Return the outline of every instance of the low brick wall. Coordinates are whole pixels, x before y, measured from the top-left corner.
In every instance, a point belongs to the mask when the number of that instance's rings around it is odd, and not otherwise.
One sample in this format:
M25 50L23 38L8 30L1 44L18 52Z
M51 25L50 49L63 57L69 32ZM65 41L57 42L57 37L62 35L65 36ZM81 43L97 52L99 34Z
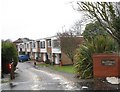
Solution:
M116 77L120 77L120 56L117 54L94 54L93 57L93 67L94 77L97 78L114 77L112 76Z

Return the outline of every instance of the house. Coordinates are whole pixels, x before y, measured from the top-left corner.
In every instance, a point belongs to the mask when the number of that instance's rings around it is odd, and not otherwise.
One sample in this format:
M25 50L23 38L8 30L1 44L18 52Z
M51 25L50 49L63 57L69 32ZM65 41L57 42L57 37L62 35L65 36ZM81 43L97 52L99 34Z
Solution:
M73 61L69 58L67 54L66 55L64 50L67 49L68 46L69 47L74 46L78 47L77 46L82 43L83 39L83 37L81 36L74 37L74 40L72 41L73 40L68 37L65 37L65 38L67 42L64 42L64 37L60 37L58 40L58 36L51 36L53 37L48 37L40 39L39 39L32 41L23 42L18 44L18 52L20 53L24 53L29 55L32 60L36 60L45 62L46 61L50 61L52 63L56 64L60 64L62 62L63 65L73 64ZM66 43L68 45L66 45L67 47L66 47L63 45L62 44L62 43ZM71 51L73 50L72 48Z
M17 50L21 53L23 53L21 52L25 53L25 50L23 50L27 48L25 48L25 44L22 44L30 41L34 41L32 39L26 38L19 38L16 40L12 42L16 45ZM22 45L19 47L17 46Z
M52 55L51 59L52 57L52 62L54 62L56 64L60 64L61 60L61 51L60 42L57 37L58 36L54 36L52 37L51 38L51 57Z
M61 51L59 42L56 37L57 36L52 36L54 37L49 37L41 39L40 40L40 59L44 62L48 60L52 63L56 64L60 64L61 56Z
M33 51L32 46L32 42L34 41L30 41L26 42L26 50L25 54L27 54L31 59L32 57L32 51L33 53L32 49Z
M25 54L26 50L25 47L26 49L25 43L21 42L23 43L18 43L17 46L18 50L18 54Z
M75 62L70 59L67 54L73 51L74 50L83 42L83 37L81 36L76 36L72 38L70 37L61 37L55 36L51 38L52 46L52 54L53 58L52 56L53 60L52 58L53 62L55 62L55 64L60 64L62 62L63 65L73 64L73 62ZM68 53L66 54L66 53L68 49Z
M34 40L36 41L32 41L32 59L35 60L39 57L40 53L40 41L38 40Z
M45 61L50 60L50 52L51 54L50 48L50 44L48 42L52 39L46 38L42 38L44 39L40 39L40 56L41 60L45 62Z

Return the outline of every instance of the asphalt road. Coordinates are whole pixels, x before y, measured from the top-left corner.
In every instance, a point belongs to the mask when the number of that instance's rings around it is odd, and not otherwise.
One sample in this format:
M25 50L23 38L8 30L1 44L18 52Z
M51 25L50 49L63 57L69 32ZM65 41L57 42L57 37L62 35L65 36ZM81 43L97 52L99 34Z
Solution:
M33 62L29 61L30 62L18 63L17 67L19 68L14 72L16 73L15 76L16 76L14 80L11 81L6 83L2 83L1 86L1 90L74 90L92 90L118 90L120 87L120 85L112 85L104 81L87 79L83 80L79 80L73 77L72 74L68 74L60 72L55 71L50 69L46 67L35 67L33 66ZM11 86L9 85L12 84Z
M18 67L17 65L18 69L16 71L16 76L15 80L10 81L10 83L4 83L1 85L2 90L77 90L77 88L78 87L74 86L74 83L66 79L62 76L54 73L53 72L49 72L42 70L38 69L32 65L27 62L23 62L25 63L18 63ZM12 83L11 87L10 84L11 83Z

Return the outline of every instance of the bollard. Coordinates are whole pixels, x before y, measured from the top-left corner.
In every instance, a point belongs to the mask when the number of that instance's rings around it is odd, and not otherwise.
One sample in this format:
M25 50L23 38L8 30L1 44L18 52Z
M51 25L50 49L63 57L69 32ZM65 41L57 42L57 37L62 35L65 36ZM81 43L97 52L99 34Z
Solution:
M12 61L11 66L10 75L10 79L13 80L15 78L14 73L14 63Z
M60 62L60 66L62 66L62 62Z

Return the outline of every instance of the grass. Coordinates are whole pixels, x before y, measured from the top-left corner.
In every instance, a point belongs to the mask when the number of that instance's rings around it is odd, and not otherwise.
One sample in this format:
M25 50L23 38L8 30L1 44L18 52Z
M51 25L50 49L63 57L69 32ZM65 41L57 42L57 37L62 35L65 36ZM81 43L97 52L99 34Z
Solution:
M54 66L53 69L59 71L70 73L74 73L74 67L71 65L67 66Z
M41 66L44 67L45 66L46 67L51 66L49 64L41 63L42 64L37 64L37 66Z
M73 65L63 66L55 65L51 65L43 63L39 64L36 65L40 66L45 67L43 66L48 67L54 70L68 73L73 73L71 74L75 73Z

